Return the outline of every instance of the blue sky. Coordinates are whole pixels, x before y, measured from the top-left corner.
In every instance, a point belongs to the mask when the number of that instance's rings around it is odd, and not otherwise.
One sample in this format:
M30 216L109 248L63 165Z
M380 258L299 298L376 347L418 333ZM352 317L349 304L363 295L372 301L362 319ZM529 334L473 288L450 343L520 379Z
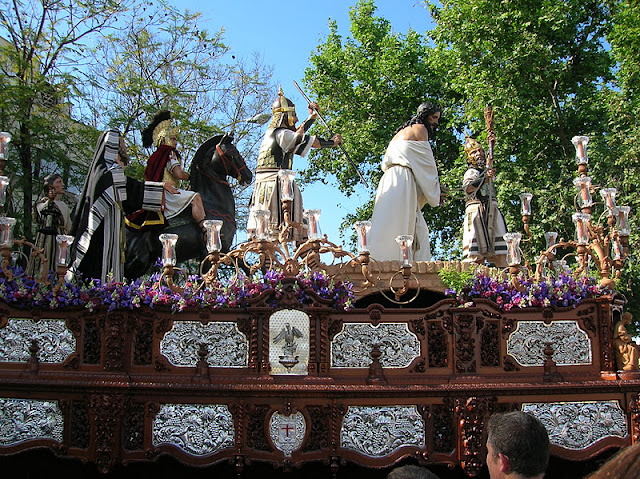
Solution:
M293 85L293 79L301 83L310 55L329 33L329 20L335 20L343 37L349 36L349 10L356 4L356 0L292 1L243 0L229 1L211 0L207 1L185 0L168 0L178 8L202 12L204 21L203 27L212 32L224 28L224 41L231 50L231 54L247 59L257 53L262 59L264 64L272 66L274 83L282 85L285 95L301 107L305 102ZM339 224L347 213L355 212L356 207L368 201L374 193L361 189L348 198L341 193L336 186L318 184L305 185L303 196L305 208L322 210L320 221L322 232L328 235L329 239L338 244L343 243L338 232ZM428 12L420 0L376 0L377 16L387 19L395 32L406 33L410 28L423 34L434 25ZM294 170L299 171L306 167L306 161L297 156L294 160ZM239 233L237 240L244 240L244 233ZM306 113L305 109L298 113L301 117ZM348 152L349 146L345 143L344 147ZM283 40L287 34L290 41Z

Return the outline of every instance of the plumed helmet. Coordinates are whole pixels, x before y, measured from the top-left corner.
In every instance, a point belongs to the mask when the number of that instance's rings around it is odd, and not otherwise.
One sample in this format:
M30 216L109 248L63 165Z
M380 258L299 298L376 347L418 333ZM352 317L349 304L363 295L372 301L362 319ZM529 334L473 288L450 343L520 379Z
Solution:
M177 126L173 126L173 119L170 111L166 110L159 110L154 116L151 122L141 133L143 147L147 148L153 145L160 146L165 139L178 134L179 130Z
M464 150L467 155L467 162L476 168L484 168L486 155L484 150L480 143L476 140L466 135ZM481 156L479 157L473 154L478 151L481 152Z
M269 129L277 128L281 127L292 128L295 126L295 120L292 114L295 110L295 106L293 102L284 96L283 90L280 85L278 92L278 96L272 105L273 117L269 126Z

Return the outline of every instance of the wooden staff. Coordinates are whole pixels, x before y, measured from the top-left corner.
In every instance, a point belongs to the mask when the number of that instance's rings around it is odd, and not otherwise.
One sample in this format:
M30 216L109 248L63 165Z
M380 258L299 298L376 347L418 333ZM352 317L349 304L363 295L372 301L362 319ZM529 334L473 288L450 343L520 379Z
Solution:
M495 253L495 223L496 213L493 201L493 175L486 179L488 186L488 197L487 214L486 219L487 221L488 251ZM487 171L493 169L493 162L495 141L494 118L494 113L491 105L487 104L484 111L484 114L486 129L488 133L488 149L486 157L486 165Z

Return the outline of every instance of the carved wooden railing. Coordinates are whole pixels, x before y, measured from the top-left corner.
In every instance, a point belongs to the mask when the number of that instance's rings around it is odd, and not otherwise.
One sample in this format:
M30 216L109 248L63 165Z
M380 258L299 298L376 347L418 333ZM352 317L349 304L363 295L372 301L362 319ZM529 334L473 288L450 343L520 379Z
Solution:
M310 292L311 303L299 305L290 282L277 300L267 291L246 309L204 310L180 313L142 308L131 311L24 311L0 305L0 430L0 456L45 446L61 455L93 462L104 472L122 463L151 460L166 453L187 464L202 465L231 462L239 473L250 463L263 461L286 469L318 461L335 474L347 463L382 469L408 458L421 464L446 464L463 469L468 476L479 475L485 461L484 424L492 412L519 409L537 414L550 430L553 456L573 460L588 459L611 447L622 447L638 440L640 428L640 378L631 374L621 377L615 369L611 334L617 306L613 298L588 299L575 308L501 311L494 303L478 301L474 307L457 308L447 299L427 308L386 309L379 305L339 312ZM591 435L565 433L588 429ZM286 336L287 329L301 333Z

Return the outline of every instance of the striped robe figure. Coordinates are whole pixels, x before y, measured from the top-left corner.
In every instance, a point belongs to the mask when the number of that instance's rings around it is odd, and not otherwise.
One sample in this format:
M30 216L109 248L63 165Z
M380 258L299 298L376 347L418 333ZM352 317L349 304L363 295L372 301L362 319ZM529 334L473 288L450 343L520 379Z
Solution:
M70 266L65 279L70 280L79 273L85 279L99 279L104 282L110 277L115 281L122 281L124 272L125 237L123 228L125 215L141 209L152 211L161 211L164 197L162 182L141 182L125 176L122 167L116 162L120 143L120 133L115 130L109 130L101 135L78 202L74 210L71 234L75 239L70 250Z
M505 222L498 208L496 197L492 185L485 181L485 177L482 170L474 168L469 168L464 175L463 188L466 192L467 187L472 186L477 188L473 191L465 194L465 213L463 229L463 254L465 262L475 262L482 265L485 259L499 267L506 266L507 245L502 236L507 232ZM489 237L490 229L493 229L493 242ZM488 228L490 219L492 217L492 228Z

